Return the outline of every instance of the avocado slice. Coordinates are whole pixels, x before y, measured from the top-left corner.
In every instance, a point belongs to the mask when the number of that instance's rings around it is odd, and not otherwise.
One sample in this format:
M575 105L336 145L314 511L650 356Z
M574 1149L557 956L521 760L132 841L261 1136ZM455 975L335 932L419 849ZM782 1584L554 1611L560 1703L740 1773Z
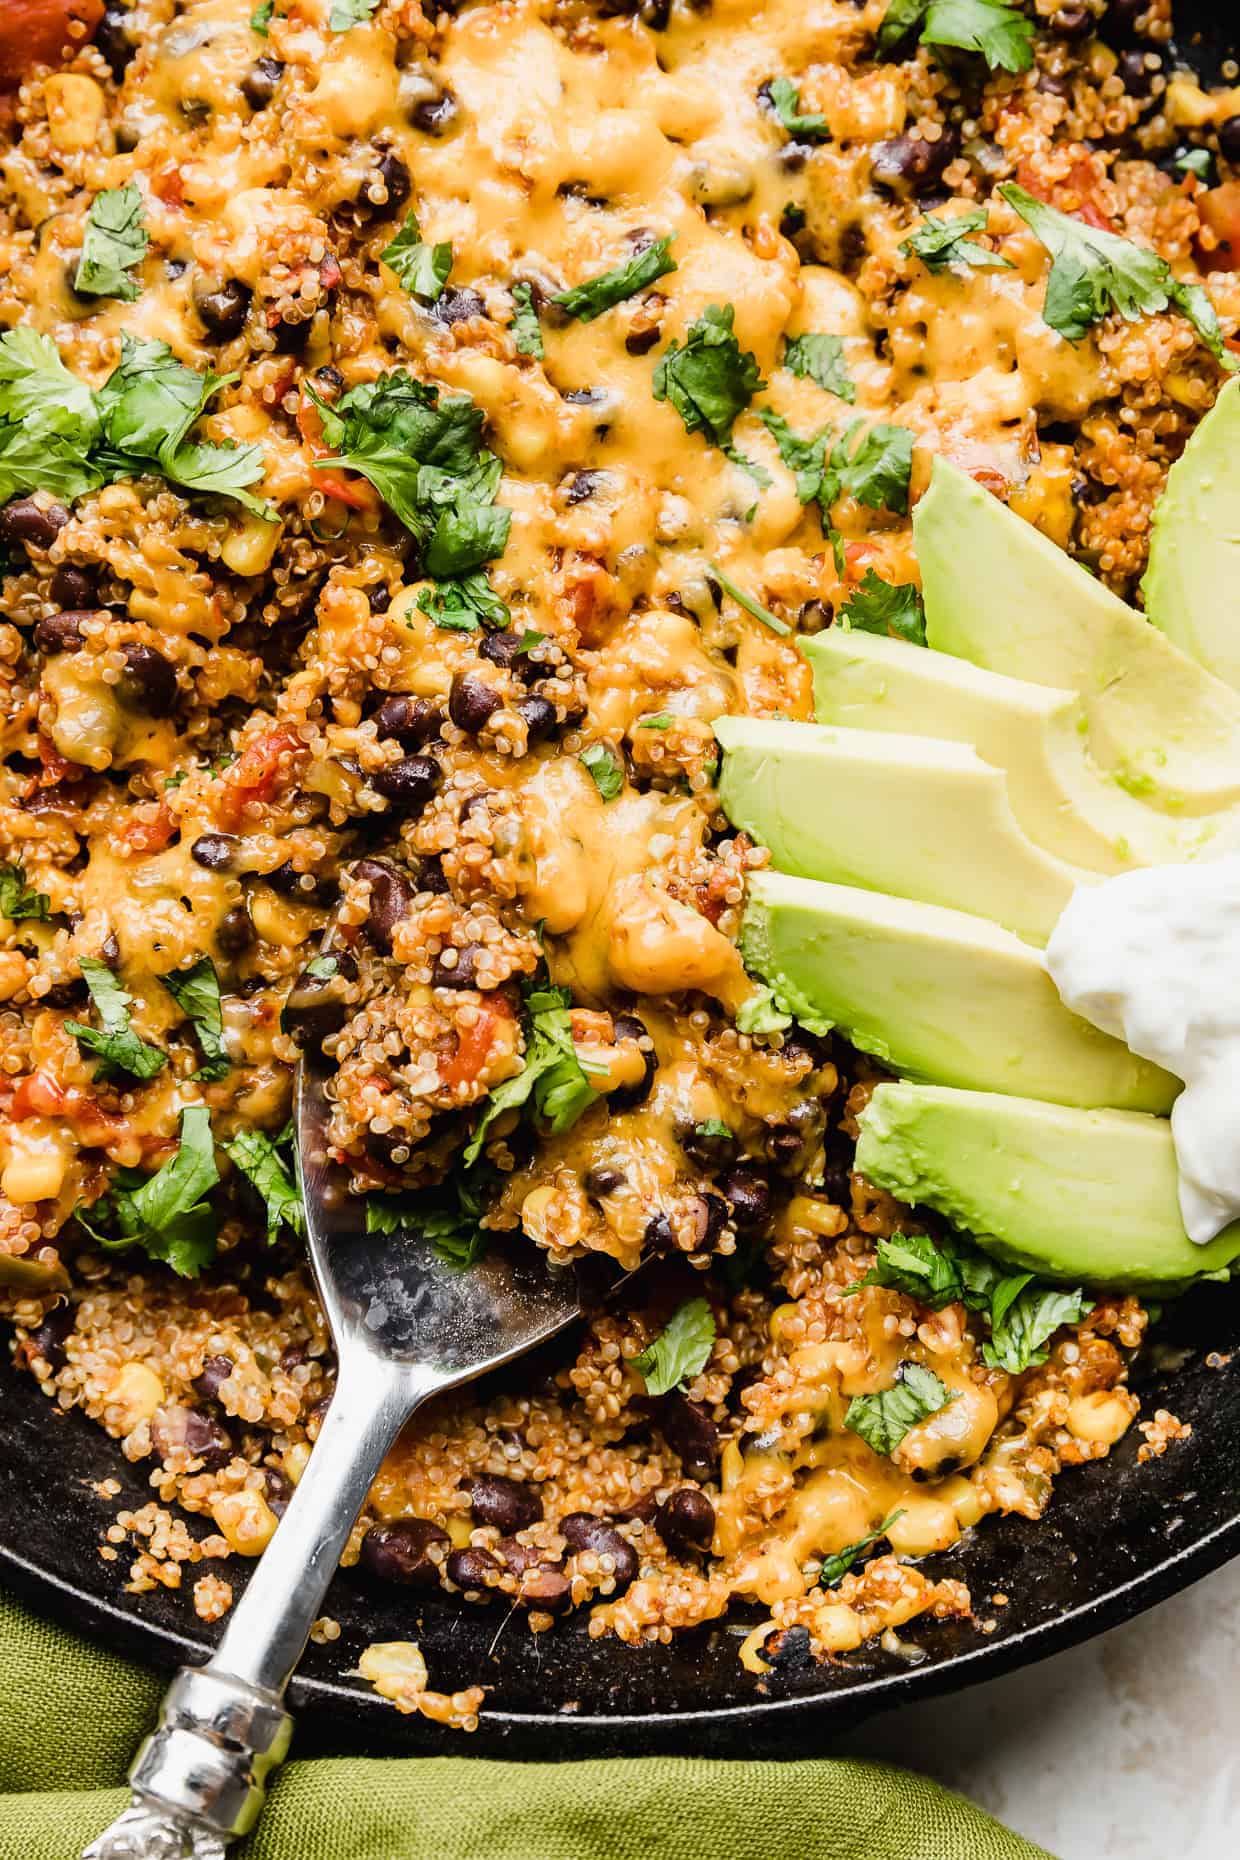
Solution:
M1038 952L1009 932L979 917L922 903L776 873L754 877L739 940L742 956L799 1019L820 1032L837 1025L858 1046L905 1076L981 1091L1011 1093L1083 1107L1113 1106L1165 1115L1181 1089L1181 1082L1065 1008Z
M1096 766L1147 805L1179 816L1211 813L1240 801L1240 697L1183 652L1038 531L944 459L935 459L929 489L914 511L914 538L924 586L928 642L935 648L1008 676L1081 694L1087 747Z
M1148 619L1180 649L1234 689L1240 690L1240 378L1229 381L1190 439L1180 459L1172 467L1155 511L1147 571L1142 587Z
M1240 1255L1240 1223L1234 1223L1205 1245L1197 1246L1185 1234L1179 1210L1176 1159L1168 1121L1118 1109L1080 1110L1028 1099L909 1083L881 1083L861 1116L855 1166L866 1178L905 1202L933 1208L971 1235L983 1249L1007 1263L1053 1279L1161 1293L1183 1288L1196 1277L1225 1269Z
M1232 850L1240 841L1240 806L1211 815L1177 818L1145 805L1095 768L1086 746L1088 719L1076 694L987 671L945 652L928 651L899 639L833 627L800 643L813 672L817 721L878 731L909 732L970 744L985 761L1005 772L1012 811L1031 840L1058 858L1109 876L1142 865L1187 862L1202 854Z
M713 726L725 753L719 789L729 819L768 848L778 870L967 911L1003 925L1028 941L1044 945L1077 883L1096 883L1095 875L1055 859L1032 843L1016 821L1007 797L1005 777L965 745L937 739L741 717L720 717Z

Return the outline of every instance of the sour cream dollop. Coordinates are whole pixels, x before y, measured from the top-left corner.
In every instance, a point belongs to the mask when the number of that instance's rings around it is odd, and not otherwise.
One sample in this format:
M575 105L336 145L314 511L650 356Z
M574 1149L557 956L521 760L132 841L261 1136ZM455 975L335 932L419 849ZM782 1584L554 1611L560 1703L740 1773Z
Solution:
M1046 951L1046 967L1068 1008L1186 1082L1170 1116L1179 1176L1179 1199L1185 1230L1194 1243L1204 1244L1240 1214L1240 858L1238 854L1195 865L1168 865L1134 871L1077 889L1059 920Z

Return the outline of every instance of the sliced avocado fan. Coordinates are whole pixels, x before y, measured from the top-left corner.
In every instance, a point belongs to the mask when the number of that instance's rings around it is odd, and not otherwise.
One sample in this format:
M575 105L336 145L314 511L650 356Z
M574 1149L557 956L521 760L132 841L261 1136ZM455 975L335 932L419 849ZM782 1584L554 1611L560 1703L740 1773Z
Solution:
M1079 1110L1026 1099L912 1083L884 1083L877 1088L861 1117L855 1165L867 1179L908 1204L930 1206L972 1236L983 1249L1005 1262L1056 1280L1167 1294L1206 1274L1222 1272L1240 1256L1240 1223L1233 1223L1203 1247L1189 1241L1180 1218L1175 1150L1168 1121L1122 1110Z
M765 980L785 1007L814 1032L839 1027L853 1043L904 1076L978 1090L1011 1093L1086 1107L1110 1106L1166 1114L1181 1088L1180 1082L1065 1008L1038 952L1004 929L975 916L874 893L768 872L754 877L739 940L746 966Z
M1155 508L1148 566L1142 586L1147 617L1167 638L1232 688L1240 691L1240 378L1225 384L1213 406L1194 431L1180 459L1172 466L1163 492Z
M1086 745L1096 766L1148 806L1182 817L1212 813L1240 802L1240 696L1202 667L1037 530L943 458L935 459L929 489L914 512L914 539L923 579L928 643L934 648L1013 678L1080 693L1086 726Z

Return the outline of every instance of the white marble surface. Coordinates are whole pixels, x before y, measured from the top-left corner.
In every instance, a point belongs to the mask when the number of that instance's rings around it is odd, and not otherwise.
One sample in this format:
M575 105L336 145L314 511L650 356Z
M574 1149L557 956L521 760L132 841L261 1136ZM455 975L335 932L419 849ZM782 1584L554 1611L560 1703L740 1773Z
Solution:
M1171 1601L1084 1646L960 1694L901 1709L850 1735L838 1752L898 1762L940 1779L1064 1860L1217 1860L1240 1853L1240 1566L1239 1559Z

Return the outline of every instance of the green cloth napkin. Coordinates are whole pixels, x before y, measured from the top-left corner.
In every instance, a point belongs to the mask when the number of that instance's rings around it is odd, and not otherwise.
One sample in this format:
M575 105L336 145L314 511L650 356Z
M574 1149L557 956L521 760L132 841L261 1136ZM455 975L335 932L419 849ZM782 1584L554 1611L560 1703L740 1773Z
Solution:
M876 1764L851 1761L734 1762L668 1758L528 1764L453 1757L294 1760L279 1774L257 1833L235 1850L236 1860L1050 1860L1043 1850L1004 1829L974 1806L923 1778ZM122 1778L137 1741L153 1720L162 1681L0 1598L0 1860L71 1860L127 1803Z

